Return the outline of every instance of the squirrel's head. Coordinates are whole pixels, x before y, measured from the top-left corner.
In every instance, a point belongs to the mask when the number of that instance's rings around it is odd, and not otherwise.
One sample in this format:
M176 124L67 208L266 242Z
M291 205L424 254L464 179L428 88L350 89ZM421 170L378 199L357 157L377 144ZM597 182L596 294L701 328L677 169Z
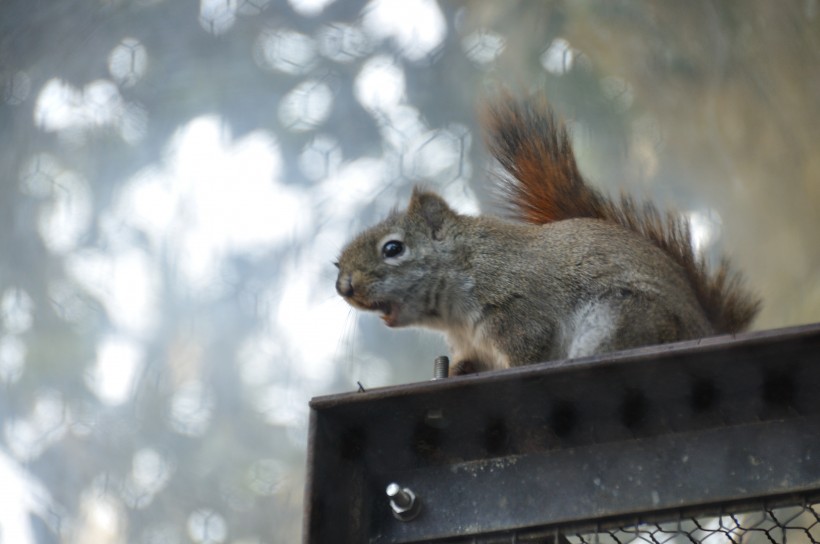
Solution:
M452 252L452 241L448 238L459 217L439 195L415 188L406 212L392 212L385 220L361 233L344 248L336 264L339 271L335 289L348 303L359 309L380 312L383 320L389 327L398 327L428 322L438 317L438 297L430 295L437 282L430 276L445 267Z

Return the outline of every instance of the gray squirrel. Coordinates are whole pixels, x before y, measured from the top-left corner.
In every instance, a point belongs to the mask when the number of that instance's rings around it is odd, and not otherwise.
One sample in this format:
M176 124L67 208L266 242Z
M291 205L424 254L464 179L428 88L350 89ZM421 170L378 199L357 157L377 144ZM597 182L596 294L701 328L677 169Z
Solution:
M709 273L702 258L694 255L688 222L677 214L661 212L651 203L637 204L632 198L608 199L588 185L578 170L567 132L543 98L516 99L505 95L486 107L481 118L488 148L506 172L496 180L516 220L458 214L437 194L416 188L405 212L396 211L352 240L338 257L336 290L351 306L380 313L387 327L421 326L444 332L454 361L450 375L506 368L551 360L577 357L745 330L760 308L760 301L745 289L740 275L732 271L725 257L715 271Z

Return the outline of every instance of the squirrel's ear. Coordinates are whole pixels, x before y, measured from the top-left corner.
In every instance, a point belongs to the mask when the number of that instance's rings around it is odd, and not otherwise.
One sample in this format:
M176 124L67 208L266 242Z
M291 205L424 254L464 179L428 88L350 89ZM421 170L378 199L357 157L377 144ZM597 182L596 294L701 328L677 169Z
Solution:
M435 193L424 191L416 187L413 192L407 212L408 215L420 218L430 229L435 239L440 239L448 220L454 219L457 215L448 205L445 200Z

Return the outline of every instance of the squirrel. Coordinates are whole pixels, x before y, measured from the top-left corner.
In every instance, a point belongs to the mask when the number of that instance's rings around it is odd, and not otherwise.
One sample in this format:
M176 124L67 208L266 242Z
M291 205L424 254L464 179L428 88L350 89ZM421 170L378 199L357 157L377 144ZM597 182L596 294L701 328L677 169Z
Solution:
M393 211L385 220L359 234L343 250L337 262L336 290L352 307L379 312L387 327L421 326L445 332L454 362L450 376L583 356L745 330L760 309L760 301L748 291L725 257L712 273L694 252L688 221L683 217L622 195L618 200L606 197L586 183L577 166L567 130L543 98L516 99L506 95L485 107L480 117L488 149L504 170L495 181L512 212L513 220L489 216L469 216L456 213L438 194L415 187L406 212Z

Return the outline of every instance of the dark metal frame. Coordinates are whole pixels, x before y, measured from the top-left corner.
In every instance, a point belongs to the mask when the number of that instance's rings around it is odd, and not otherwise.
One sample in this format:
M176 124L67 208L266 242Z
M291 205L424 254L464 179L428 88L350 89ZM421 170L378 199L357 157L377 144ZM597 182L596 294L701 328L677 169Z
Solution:
M388 543L456 541L467 536L483 542L513 534L522 542L551 535L560 543L562 531L622 524L626 520L674 518L684 512L714 513L753 503L800 504L820 494L820 324L651 347L582 359L554 362L495 372L312 399L304 539L308 544L357 542ZM392 516L384 488L393 481L412 490L421 502L421 513L410 522Z

